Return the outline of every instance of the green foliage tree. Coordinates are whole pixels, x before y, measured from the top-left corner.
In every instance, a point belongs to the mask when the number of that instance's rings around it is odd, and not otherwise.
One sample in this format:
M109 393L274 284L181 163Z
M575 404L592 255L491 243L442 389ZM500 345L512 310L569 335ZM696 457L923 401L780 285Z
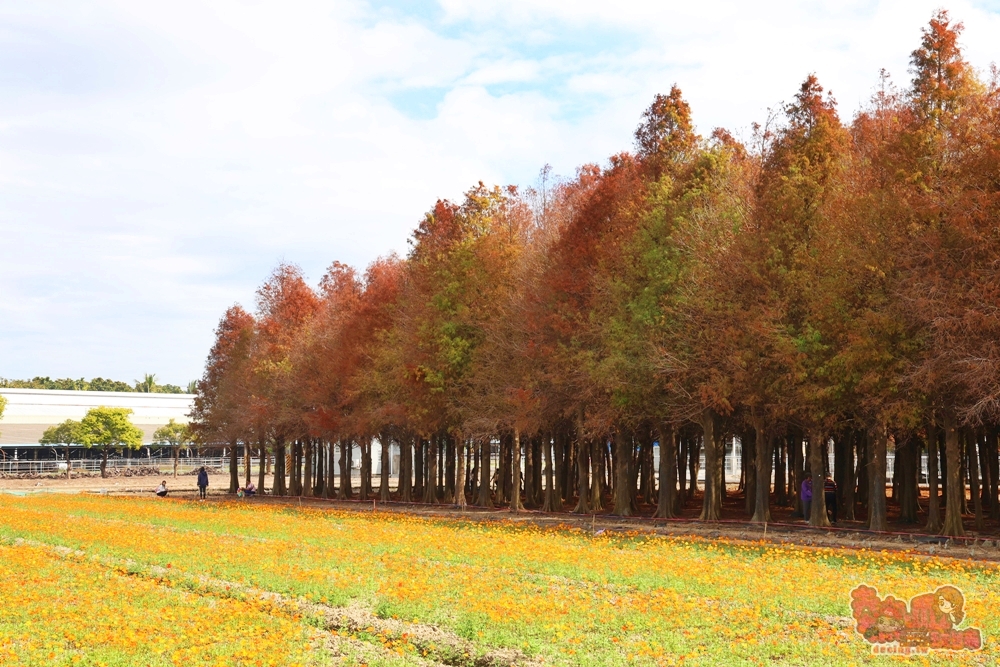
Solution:
M94 391L129 392L133 392L133 388L127 383L120 381L98 377L91 379L88 383L84 383L76 388L81 390Z
M172 417L166 425L162 426L155 431L153 437L153 444L161 446L168 446L172 448L173 460L173 475L176 479L178 473L179 453L181 447L192 442L192 433L190 428L187 424L177 423Z
M0 388L33 389L60 390L133 392L132 386L124 382L97 377L88 381L83 378L75 379L70 378L52 379L47 376L43 377L37 376L29 380L21 380L0 378Z
M47 428L38 443L54 446L63 446L65 450L67 480L72 478L71 471L70 448L72 445L83 444L81 426L81 422L70 419L67 420L58 425Z
M80 425L80 439L83 445L89 448L97 446L102 449L101 474L102 478L106 478L107 474L106 470L108 455L111 450L119 451L124 448L137 449L142 445L142 431L131 423L129 416L134 412L130 409L106 407L102 406L88 410Z

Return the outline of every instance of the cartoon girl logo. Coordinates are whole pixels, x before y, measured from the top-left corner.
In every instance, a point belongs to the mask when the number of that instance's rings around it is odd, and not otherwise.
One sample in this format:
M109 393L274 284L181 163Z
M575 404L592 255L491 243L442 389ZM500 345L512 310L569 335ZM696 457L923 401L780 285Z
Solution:
M890 595L881 599L876 589L865 585L860 585L851 592L851 606L857 632L869 643L875 645L893 644L903 648L927 650L932 649L959 651L963 650L974 651L982 649L982 632L976 628L957 629L965 617L965 599L963 593L954 586L942 586L932 592L915 596L907 603Z

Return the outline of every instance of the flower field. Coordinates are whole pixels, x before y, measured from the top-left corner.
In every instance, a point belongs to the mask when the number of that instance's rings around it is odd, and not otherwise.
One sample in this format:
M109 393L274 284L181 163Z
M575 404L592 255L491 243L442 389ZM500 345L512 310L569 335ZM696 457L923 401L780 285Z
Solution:
M404 514L314 510L253 503L195 503L183 501L65 495L0 496L0 574L4 583L4 603L0 615L0 665L112 665L555 664L574 665L859 664L881 662L854 631L850 615L850 590L862 582L902 599L951 583L966 592L968 625L983 629L985 649L976 654L931 653L914 661L950 665L956 660L996 664L999 621L990 611L1000 607L998 566L896 554L658 537L646 534L594 536L576 529L541 529L530 525L420 518Z

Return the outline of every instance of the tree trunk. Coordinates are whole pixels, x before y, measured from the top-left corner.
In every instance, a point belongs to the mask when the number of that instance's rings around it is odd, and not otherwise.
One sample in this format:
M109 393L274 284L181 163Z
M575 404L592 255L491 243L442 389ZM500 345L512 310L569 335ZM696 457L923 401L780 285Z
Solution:
M400 457L400 467L397 488L400 500L404 502L412 502L412 444L407 436L399 437Z
M102 451L102 457L100 467L101 478L106 478L107 476L106 472L108 457L108 448L103 446Z
M705 409L701 416L701 421L705 451L705 489L700 520L707 521L718 521L721 517L721 510L722 496L721 492L722 472L718 451L720 442L716 439L715 415L711 409Z
M231 443L229 464L230 480L229 493L234 494L240 489L238 465L239 463L238 450L238 443L234 441Z
M613 498L614 502L613 513L617 516L633 516L632 497L634 490L634 478L631 473L630 468L634 453L634 445L631 435L623 432L621 427L614 429L612 436L614 451L613 468L615 473L614 478Z
M675 503L675 512L680 512L687 495L687 463L688 459L686 438L683 437L682 432L679 431L675 436L675 444L677 456L676 464L677 478L677 500Z
M577 481L578 502L573 511L574 513L585 514L590 512L589 501L590 490L588 485L589 469L589 452L590 448L587 442L582 439L582 428L578 428L575 446L576 453Z
M986 429L980 429L977 433L976 439L979 465L982 509L984 517L992 515L992 502L990 494L991 480L991 471L989 463L990 456L988 442L988 433Z
M984 527L984 521L978 475L979 463L975 433L967 426L964 430L968 463L968 476L970 488L970 494L973 500L974 518L974 526L977 531L981 531Z
M252 467L251 450L248 439L244 444L244 449L243 453L245 473L244 474L244 487L249 486L251 479L251 471Z
M840 489L842 502L838 512L844 520L855 520L855 505L857 482L857 468L855 458L855 452L856 436L854 432L848 431L843 435L844 445L844 479L843 488Z
M859 429L856 433L858 480L857 486L858 502L861 505L866 516L868 511L868 503L870 488L870 458L871 439L867 429Z
M326 465L327 458L326 453L326 445L325 441L321 439L317 439L314 444L315 466L316 469L315 474L316 479L313 494L316 497L325 497L327 480Z
M741 444L741 460L739 489L743 490L745 496L744 501L746 515L752 517L756 509L757 476L755 471L758 463L756 455L757 445L756 432L751 433L742 428L739 437ZM732 451L735 458L735 440Z
M464 509L467 505L466 490L466 460L465 451L466 443L464 438L460 432L454 435L456 451L455 457L456 464L455 499L457 506Z
M909 437L900 446L897 442L896 457L901 469L899 480L900 521L907 524L916 523L919 510L918 496L919 490L917 472L919 460L919 448L915 437Z
M544 457L543 448L544 444L543 435L537 434L532 440L533 444L533 462L535 471L534 476L534 507L540 507L544 501L543 494Z
M598 441L595 437L590 443L590 511L595 512L604 509L603 497L614 493L614 464L611 460L611 449L606 438ZM630 456L629 465L633 462Z
M557 511L558 495L555 488L555 481L557 477L554 470L553 455L554 440L549 434L543 436L542 444L545 466L544 472L545 484L542 511L547 512L552 512Z
M938 430L938 458L939 480L941 490L942 504L946 503L947 497L947 482L948 474L947 472L946 439L942 425Z
M314 445L312 437L305 439L304 447L302 448L303 466L304 470L303 475L303 480L301 492L304 497L312 497L315 485L314 480Z
M293 469L292 473L293 495L301 497L304 493L303 469L304 457L304 446L302 438L297 438L293 444Z
M722 431L718 426L715 430L717 439L715 451L716 453L716 463L718 472L713 479L713 484L718 484L718 490L720 511L727 497L726 476L726 463L727 459L726 452L726 444L729 439L729 434Z
M933 423L928 423L926 427L926 440L928 456L928 480L929 494L927 520L925 531L934 533L939 532L942 527L940 508L938 460L938 431Z
M379 498L382 502L388 502L390 499L390 475L391 471L390 448L390 440L387 434L384 432L379 435L380 447L380 475Z
M534 508L538 506L536 492L535 463L534 438L527 438L524 444L524 483L525 507Z
M998 460L998 432L995 426L990 426L986 430L988 461L990 471L990 517L994 520L1000 520L1000 498L998 498L998 477L1000 477L1000 460Z
M274 485L274 495L283 496L287 495L288 490L286 484L286 447L282 438L276 439L275 456Z
M494 508L491 496L491 473L490 469L491 459L491 437L486 437L481 440L479 448L479 497L476 505L487 508Z
M968 480L968 452L965 443L965 438L964 434L960 429L959 436L959 445L961 465L960 480L960 486L962 487L961 500L962 505L961 512L963 516L969 514L970 510L968 502L968 496L965 491Z
M892 502L898 506L901 506L902 486L902 479L904 468L900 454L900 448L906 446L898 442L894 442L894 465L893 474L891 480Z
M965 534L962 516L964 489L961 479L961 462L962 454L959 439L959 434L954 418L950 412L946 412L944 418L946 469L947 480L945 491L946 495L945 516L941 534L947 536L957 537Z
M841 432L834 436L834 455L833 476L837 489L838 512L842 518L844 517L845 495L848 485L849 470L853 473L853 459L851 455L850 440Z
M644 437L638 441L638 452L635 458L635 462L638 486L638 492L633 495L637 503L640 497L644 503L651 503L651 491L647 457L648 451L647 443L651 446L653 438L651 432L649 438Z
M804 516L804 506L801 496L802 484L805 478L805 464L803 459L802 444L802 434L794 430L789 436L788 440L789 452L789 463L791 467L791 472L790 477L792 481L792 489L791 494L794 499L795 514L802 517L808 521L810 517Z
M414 455L413 459L414 479L413 497L416 499L422 499L424 492L424 447L422 438L417 435L414 439Z
M693 499L698 487L698 477L700 465L701 441L695 436L687 439L688 444L687 448L689 457L688 465L689 469L688 499Z
M521 441L519 428L515 427L511 451L511 488L510 511L516 513L523 509L521 498Z
M259 455L258 486L258 494L263 495L265 491L265 486L266 480L265 476L267 455L267 450L265 442L262 439L259 443Z
M434 503L438 502L437 486L438 484L438 455L437 438L431 437L427 439L425 448L426 452L426 462L427 478L423 500L426 503Z
M361 466L360 483L361 487L360 498L363 500L371 500L374 494L372 479L372 437L367 435L360 439L361 451Z
M602 493L602 489L603 485L601 481L602 477L601 471L604 452L600 451L603 446L596 438L590 441L591 450L590 454L591 462L591 480L592 478L590 493L590 511L595 513L603 510Z
M786 448L783 439L778 439L778 446L774 447L775 467L775 480L776 502L779 506L784 507L788 505L788 494L786 474Z
M650 505L654 505L658 504L658 495L656 483L657 477L657 472L655 467L654 444L656 437L656 432L651 428L650 437L645 452L645 457L644 461L647 491L648 495L644 497L644 501Z
M552 439L552 464L555 469L553 475L554 479L552 491L555 496L553 500L554 507L561 510L573 495L570 491L570 476L572 472L569 468L569 460L570 456L566 430L564 427L558 431Z
M868 529L875 531L885 531L887 527L886 500L886 477L887 427L881 423L877 428L867 448L869 452L869 475L870 481L868 497Z
M502 454L501 458L503 485L503 503L512 503L514 459L514 436L513 431L509 431L501 438L502 446L501 450ZM519 489L524 485L519 482Z
M829 527L830 523L827 515L825 499L825 469L823 457L823 442L825 438L822 431L816 430L810 434L808 444L809 464L812 481L812 497L809 521L811 525L819 527Z
M444 471L444 479L442 487L443 496L443 501L447 504L455 504L455 478L457 471L457 467L455 459L455 449L452 445L450 436L443 434L439 437L439 447L443 450L441 457L444 463L443 467Z
M677 455L673 427L671 423L663 422L659 428L659 451L657 508L654 514L654 518L674 518L677 499L676 479L677 473Z
M331 436L327 442L326 457L327 455L325 495L328 499L332 499L336 498L338 494L337 472L337 459L336 438Z
M478 478L478 471L476 467L478 464L478 458L475 445L473 439L467 439L464 446L466 462L465 472L466 476L466 494L470 502L474 502L477 497L478 489L475 482Z
M766 433L763 416L758 416L755 411L751 419L755 438L755 455L756 463L754 470L756 481L754 511L751 521L758 523L766 523L771 521L769 497L770 497L771 473L771 465L773 458L773 440Z
M348 451L353 445L350 439L344 438L339 439L339 479L338 498L342 500L351 498L352 494L352 488L351 473L348 455Z

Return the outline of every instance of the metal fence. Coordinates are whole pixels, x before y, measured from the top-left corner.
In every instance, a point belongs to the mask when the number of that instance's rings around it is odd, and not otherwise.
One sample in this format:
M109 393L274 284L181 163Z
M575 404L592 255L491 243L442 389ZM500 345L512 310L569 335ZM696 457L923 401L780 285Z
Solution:
M19 460L7 459L0 462L0 473L19 474L17 473L37 474L66 472L66 460ZM154 467L165 473L173 471L173 458L165 457L131 458L116 457L108 459L107 466L108 470L147 467ZM228 470L229 459L224 457L186 457L178 459L178 472L189 472L203 466L210 469L217 468ZM82 471L95 472L100 470L101 460L85 459L72 460L72 471ZM242 456L239 461L240 472L245 472Z

